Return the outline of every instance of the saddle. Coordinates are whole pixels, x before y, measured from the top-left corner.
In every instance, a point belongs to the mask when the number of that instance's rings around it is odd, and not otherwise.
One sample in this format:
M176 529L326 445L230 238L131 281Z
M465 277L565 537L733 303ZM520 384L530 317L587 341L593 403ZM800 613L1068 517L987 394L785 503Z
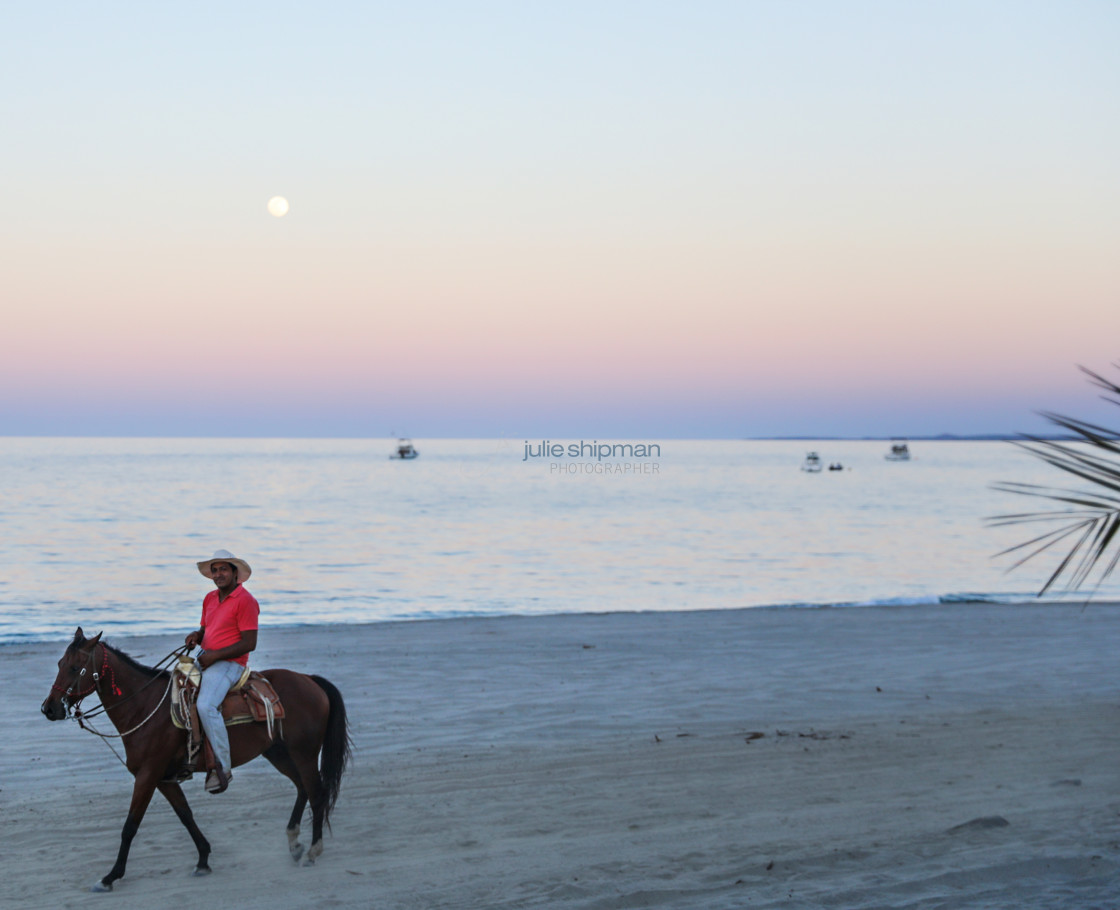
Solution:
M226 727L259 722L266 724L270 740L275 738L274 732L283 738L281 721L285 715L283 704L270 682L261 674L246 667L240 678L230 689L220 707ZM183 657L172 671L171 719L175 727L188 731L188 757L186 770L191 771L195 768L199 751L204 750L205 766L209 771L214 765L213 753L201 727L195 703L202 673L193 658Z

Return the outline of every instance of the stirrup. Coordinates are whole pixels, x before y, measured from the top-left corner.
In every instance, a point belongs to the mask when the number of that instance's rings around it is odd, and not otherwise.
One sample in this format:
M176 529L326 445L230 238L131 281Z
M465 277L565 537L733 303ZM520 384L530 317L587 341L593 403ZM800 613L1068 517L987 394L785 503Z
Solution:
M229 784L232 779L232 770L227 774L219 767L215 767L208 775L205 785L205 789L209 792L215 794L224 792L228 788Z

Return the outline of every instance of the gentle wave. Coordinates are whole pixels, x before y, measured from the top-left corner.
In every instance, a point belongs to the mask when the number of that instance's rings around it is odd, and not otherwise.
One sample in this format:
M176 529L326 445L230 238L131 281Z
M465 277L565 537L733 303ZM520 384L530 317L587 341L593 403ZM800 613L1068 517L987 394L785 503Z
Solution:
M860 602L780 603L714 609L785 610L805 610L911 608L968 603L996 605L1012 605L1024 603L1086 603L1084 596L1075 601L1060 597L1038 598L1028 594L981 594L965 593L913 598L883 598ZM376 619L351 619L341 616L309 622L299 622L280 615L262 625L262 629L272 628L283 629L407 622L421 622L472 619L490 619L505 616L527 617L559 614L555 613L525 613L516 611L468 610L449 609L395 613ZM104 632L107 638L139 636L170 636L177 642L187 629L182 624L166 625L128 620L120 623L111 619L100 623L90 622L85 630L88 634ZM17 630L0 621L0 646L70 640L74 629ZM586 615L599 615L612 612L667 612L646 610L608 611L560 611Z
M1048 482L1048 468L1004 443L914 442L912 463L886 463L883 442L661 440L657 474L567 475L523 458L523 445L507 440L424 440L418 460L398 463L386 458L393 440L0 439L0 561L7 567L0 583L0 642L65 639L77 625L115 635L181 635L196 624L207 584L193 564L222 546L247 557L255 570L248 586L260 600L266 625L372 622L508 615L743 608L812 608L1029 601L1053 565L1029 566L1010 576L992 555L1022 540L1017 530L986 528L984 518L1021 508L1016 498L991 490L994 481ZM798 470L808 448L848 470L812 475ZM1102 587L1099 599L1115 599L1120 587Z

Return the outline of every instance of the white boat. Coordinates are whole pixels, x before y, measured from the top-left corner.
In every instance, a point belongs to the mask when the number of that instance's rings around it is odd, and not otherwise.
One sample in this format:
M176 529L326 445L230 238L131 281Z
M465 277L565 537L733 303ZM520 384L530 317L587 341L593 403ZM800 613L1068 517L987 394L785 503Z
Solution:
M390 458L407 460L417 458L420 453L414 447L410 439L404 438L399 438L398 443L397 450Z
M890 451L884 456L886 460L895 461L905 461L910 460L911 456L906 440L896 439L892 441Z
M807 452L805 460L801 467L802 471L814 473L822 471L822 464L819 455L815 452Z

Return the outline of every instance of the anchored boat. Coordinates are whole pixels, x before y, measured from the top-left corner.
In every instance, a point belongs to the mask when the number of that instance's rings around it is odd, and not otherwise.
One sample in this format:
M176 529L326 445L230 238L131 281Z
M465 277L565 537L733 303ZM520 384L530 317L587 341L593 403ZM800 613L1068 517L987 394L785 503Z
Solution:
M410 439L404 438L398 440L397 450L390 458L408 460L418 458L419 452L414 447Z
M884 456L886 460L895 461L906 461L911 459L911 455L909 450L907 441L900 439L893 439L891 446L890 451Z

